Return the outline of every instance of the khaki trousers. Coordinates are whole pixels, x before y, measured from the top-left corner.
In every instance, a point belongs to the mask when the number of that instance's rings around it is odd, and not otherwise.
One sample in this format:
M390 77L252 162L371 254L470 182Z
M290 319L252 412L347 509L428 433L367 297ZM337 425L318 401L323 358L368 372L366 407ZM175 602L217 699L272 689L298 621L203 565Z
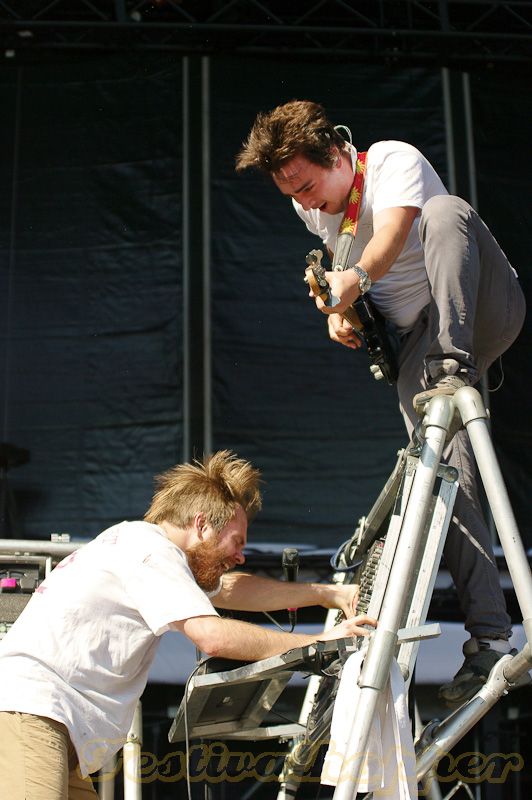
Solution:
M80 774L77 755L70 739L67 728L63 724L47 718L18 712L0 712L0 798L12 800L97 800L98 796L92 784L90 777L83 779Z

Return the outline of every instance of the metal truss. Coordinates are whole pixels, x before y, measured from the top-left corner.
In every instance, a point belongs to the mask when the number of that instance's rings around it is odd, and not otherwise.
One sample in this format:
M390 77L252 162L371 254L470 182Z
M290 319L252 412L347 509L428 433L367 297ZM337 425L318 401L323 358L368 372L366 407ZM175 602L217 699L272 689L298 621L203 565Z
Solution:
M407 61L422 64L468 65L498 63L530 63L532 59L532 0L319 0L181 0L0 0L0 42L7 56L27 50L35 51L125 49L171 50L189 54L248 54L283 57L306 57L351 60Z

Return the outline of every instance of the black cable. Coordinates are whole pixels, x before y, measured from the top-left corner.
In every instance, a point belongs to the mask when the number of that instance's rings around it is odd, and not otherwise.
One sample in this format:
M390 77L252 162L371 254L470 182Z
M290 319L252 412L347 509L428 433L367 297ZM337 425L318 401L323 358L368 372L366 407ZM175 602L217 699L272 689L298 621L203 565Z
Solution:
M341 544L333 555L330 560L330 565L334 571L343 573L355 571L362 563L362 559L359 560L348 566L342 567L339 566L339 560L345 547L352 542L352 537L351 537L345 541Z
M498 391L502 386L505 380L505 376L502 361L502 356L499 356L497 360L499 365L500 377L498 385L494 388L490 388L488 384L488 392L492 393Z
M262 613L280 630L285 633L292 633L294 629L294 625L291 626L288 630L281 625L277 620L267 612L263 611Z

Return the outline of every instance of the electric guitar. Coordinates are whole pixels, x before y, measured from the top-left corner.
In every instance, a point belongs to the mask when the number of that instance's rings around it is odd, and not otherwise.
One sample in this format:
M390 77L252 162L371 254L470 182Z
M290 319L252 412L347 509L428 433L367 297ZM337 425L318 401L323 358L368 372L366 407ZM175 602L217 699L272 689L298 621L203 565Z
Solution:
M352 326L357 336L365 343L371 363L370 370L377 381L385 379L390 386L397 382L398 370L395 348L387 332L385 320L367 296L361 296L341 314ZM305 257L308 266L305 270L305 281L308 285L314 297L319 297L331 308L339 302L331 293L329 285L325 277L325 269L320 262L323 256L322 250L313 250Z

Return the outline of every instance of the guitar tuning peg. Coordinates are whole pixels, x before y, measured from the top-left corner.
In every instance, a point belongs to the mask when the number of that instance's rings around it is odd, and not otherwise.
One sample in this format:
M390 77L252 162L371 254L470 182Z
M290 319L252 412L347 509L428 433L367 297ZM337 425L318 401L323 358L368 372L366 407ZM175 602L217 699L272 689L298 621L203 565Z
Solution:
M377 364L373 364L370 366L370 370L376 380L381 380L384 378L384 374L383 374L381 369Z
M307 255L305 259L307 264L311 265L316 264L320 265L323 254L322 250L318 249L312 249Z

